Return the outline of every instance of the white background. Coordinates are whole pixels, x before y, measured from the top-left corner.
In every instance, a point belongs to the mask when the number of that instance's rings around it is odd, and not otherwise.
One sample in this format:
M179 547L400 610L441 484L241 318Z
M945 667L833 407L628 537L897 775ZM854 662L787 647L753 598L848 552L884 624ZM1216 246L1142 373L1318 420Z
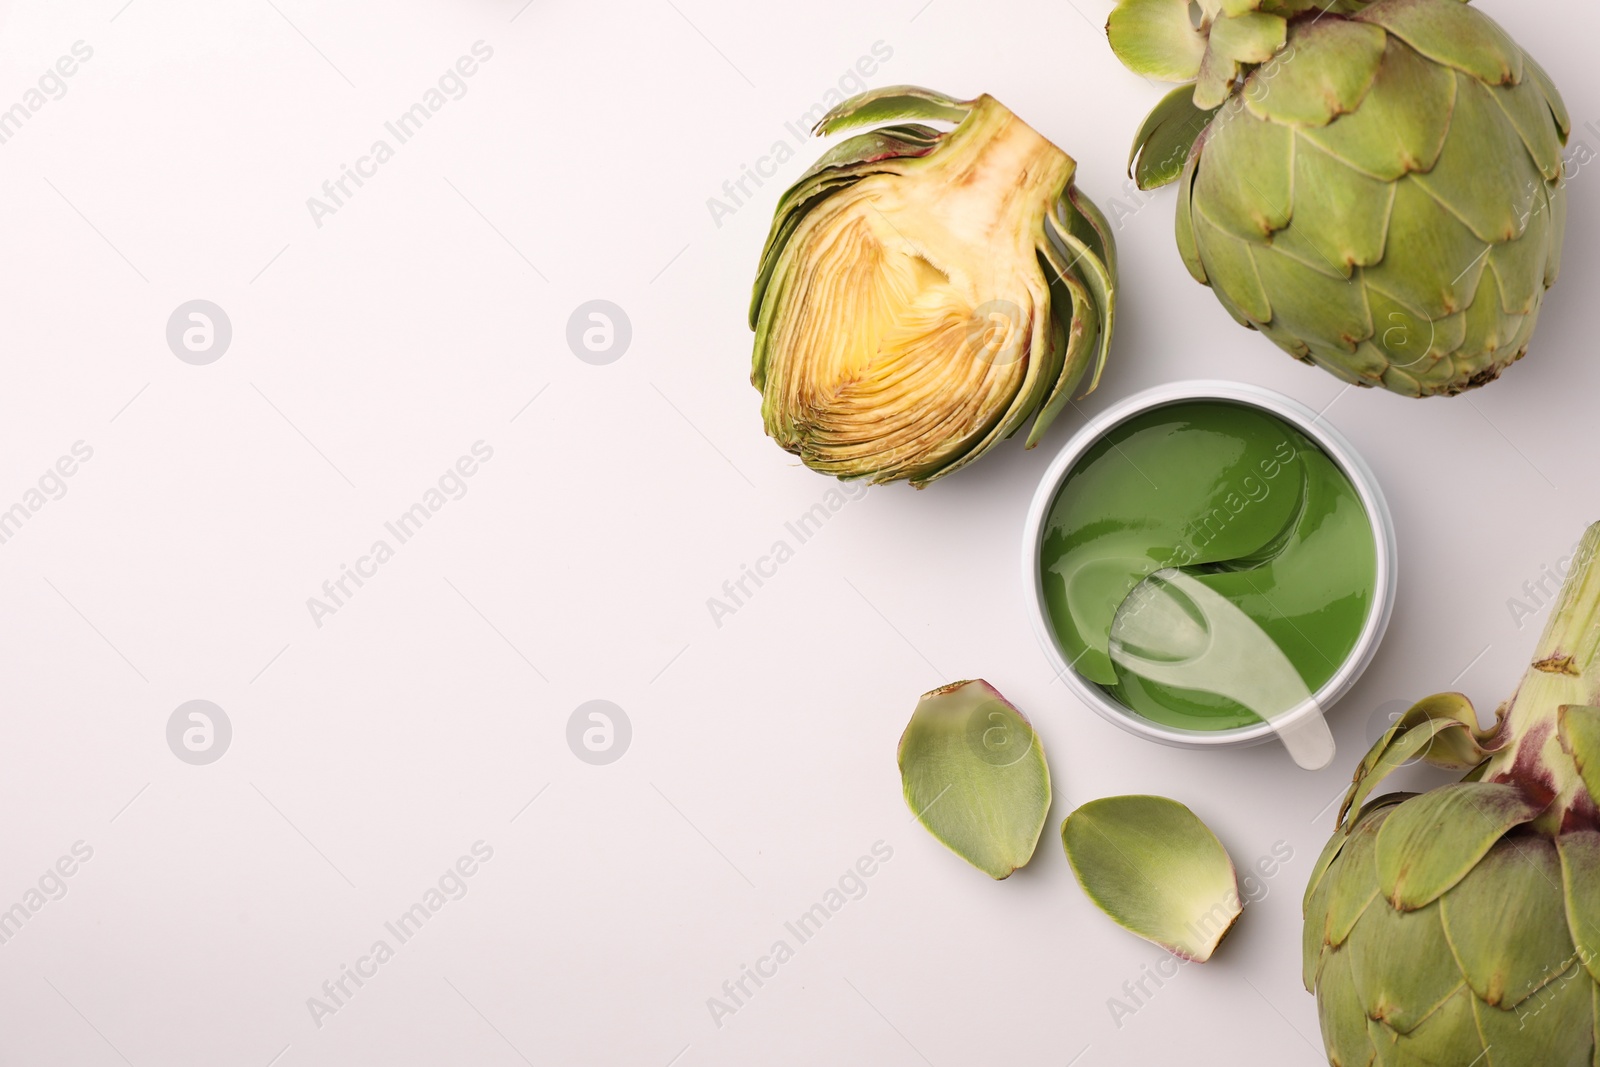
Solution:
M99 0L3 5L0 109L81 39L94 55L0 150L0 300L5 326L0 414L0 509L16 502L79 439L94 456L0 551L5 699L0 749L0 909L14 904L80 839L94 855L0 952L0 1063L33 1065L710 1064L1320 1064L1314 1002L1299 985L1299 898L1344 779L1391 703L1458 686L1487 714L1515 685L1544 614L1519 628L1507 603L1600 517L1593 314L1600 170L1575 177L1565 272L1526 360L1484 391L1427 403L1351 390L1236 327L1175 254L1170 190L1143 206L1120 187L1130 135L1162 90L1124 72L1104 44L1105 0L840 0L751 5L714 0L375 2ZM889 486L849 503L720 628L705 603L831 487L764 439L748 372L747 289L777 194L816 154L809 145L719 227L706 204L881 41L894 51L871 81L995 95L1080 160L1080 185L1122 221L1121 329L1101 388L1030 453L1016 440L927 492ZM1024 614L1017 562L1022 518L1038 476L1084 415L1148 385L1199 375L1256 381L1326 411L1378 472L1399 525L1399 604L1377 661L1333 715L1342 755L1326 772L1301 773L1275 747L1206 755L1153 746L1099 720L1052 681ZM1059 821L1083 800L1156 791L1192 805L1245 866L1283 842L1295 853L1211 964L1188 967L1118 1027L1106 1002L1163 954L1101 918L1078 890L1059 847ZM907 819L894 748L919 692L981 675L1029 712L1046 742L1058 798L1033 866L1000 884L968 868ZM1555 75L1580 126L1600 118L1594 10L1578 0L1482 0ZM495 451L468 486L319 629L305 604L480 439ZM495 50L466 88L319 229L305 205L479 39ZM880 839L895 850L868 886L720 1028L706 1004ZM479 839L494 858L335 1014L315 1025L307 1002ZM166 747L168 715L196 697L225 708L235 736L219 763L190 767ZM163 336L174 307L212 299L232 318L232 347L209 367L180 363ZM567 748L567 716L595 697L624 707L635 734L620 762L590 767ZM564 341L571 311L597 297L627 310L634 339L611 366L581 363Z

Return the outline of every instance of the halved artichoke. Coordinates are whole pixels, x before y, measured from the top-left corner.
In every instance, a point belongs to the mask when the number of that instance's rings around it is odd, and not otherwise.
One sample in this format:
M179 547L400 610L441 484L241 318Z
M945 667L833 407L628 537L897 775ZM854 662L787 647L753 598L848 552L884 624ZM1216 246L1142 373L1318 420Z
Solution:
M1112 238L1103 216L1073 185L1076 162L990 96L962 102L925 89L899 85L854 96L829 112L815 128L820 135L890 122L833 147L780 199L755 283L749 322L755 331L752 382L762 392L765 432L810 468L845 479L908 480L919 487L960 468L1034 418L1027 444L1034 445L1092 366L1088 389L1095 388L1114 326L1115 262ZM947 132L907 119L953 123Z

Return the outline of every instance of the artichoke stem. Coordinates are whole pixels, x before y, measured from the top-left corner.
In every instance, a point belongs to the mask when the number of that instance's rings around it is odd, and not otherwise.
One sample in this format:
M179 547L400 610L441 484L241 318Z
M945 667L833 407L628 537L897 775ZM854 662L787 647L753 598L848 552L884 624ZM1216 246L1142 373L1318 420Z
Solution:
M1559 736L1559 716L1562 706L1600 704L1600 560L1600 522L1587 529L1526 674L1503 714L1490 747L1497 750L1490 759L1483 780L1517 782L1540 800L1549 798L1554 802L1533 826L1548 833L1560 832L1566 812L1587 800L1587 791L1571 754L1566 751Z

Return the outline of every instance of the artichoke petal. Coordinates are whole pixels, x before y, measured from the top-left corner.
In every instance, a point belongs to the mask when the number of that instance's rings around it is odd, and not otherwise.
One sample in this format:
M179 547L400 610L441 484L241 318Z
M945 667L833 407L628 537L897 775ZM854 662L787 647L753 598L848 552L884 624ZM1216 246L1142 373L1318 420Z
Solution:
M1362 914L1351 933L1345 949L1351 956L1351 979L1366 1016L1396 1033L1410 1033L1458 992L1463 978L1453 967L1439 967L1436 962L1452 958L1437 904L1413 911L1400 911L1377 899ZM1429 960L1433 966L1397 966L1397 961Z
M1545 180L1522 140L1493 97L1494 90L1458 72L1458 91L1448 139L1436 165L1430 171L1413 175L1410 180L1418 184L1466 224L1478 239L1491 244L1514 240L1523 234Z
M1443 926L1462 972L1477 998L1494 1007L1509 1009L1522 1003L1555 977L1568 970L1577 952L1568 930L1560 861L1554 844L1540 837L1501 839L1454 890L1439 900Z
M1226 283L1215 286L1220 296L1224 295L1230 310L1237 309L1237 317L1248 323L1268 323L1273 321L1273 309L1258 270L1254 247L1217 226L1202 212L1196 210L1193 214L1193 237L1198 255L1203 257Z
M1463 984L1455 994L1410 1032L1401 1034L1376 1021L1368 1022L1369 1039L1374 1050L1376 1067L1433 1067L1444 1064L1472 1067L1495 1067L1485 1059L1487 1048L1478 1031L1474 1009L1475 1001L1469 989Z
M1374 1054L1368 1031L1368 1020L1351 978L1351 952L1347 949L1327 951L1319 972L1318 989L1322 990L1321 1031L1330 1061L1353 1067L1368 1067L1373 1061Z
M1374 84L1383 59L1387 37L1381 28L1341 19L1320 19L1292 26L1285 51L1273 62L1256 68L1247 79L1241 95L1248 109L1261 119L1291 126L1324 127L1340 115L1356 111Z
M1056 204L1057 219L1067 222L1066 229L1079 237L1089 246L1094 256L1114 283L1118 266L1117 251L1110 222L1097 206L1074 185L1068 185L1065 202Z
M1220 112L1208 130L1195 181L1196 206L1213 222L1233 236L1260 244L1288 225L1292 216L1294 133L1289 127L1258 118L1237 104L1231 104Z
M1092 801L1075 810L1062 824L1063 845L1080 886L1101 911L1122 927L1184 959L1205 963L1240 916L1242 909L1233 863L1218 839L1186 806L1166 798L1150 796L1121 796Z
M1197 282L1209 285L1209 277L1200 256L1196 242L1193 197L1193 186L1198 167L1199 156L1192 153L1180 178L1175 216L1175 236L1180 255L1186 267Z
M1592 986L1581 966L1575 965L1549 982L1536 994L1512 1010L1497 1009L1474 998L1473 1005L1478 1028L1495 1067L1590 1067L1592 1052L1589 1041L1574 1042L1574 1035L1592 1035Z
M1093 372L1083 394L1091 393L1097 386L1107 358L1115 322L1116 286L1113 269L1092 247L1069 228L1064 227L1059 214L1047 219L1047 229L1061 240L1070 256L1070 267L1078 273L1092 299L1096 311L1097 341L1095 349Z
M1476 237L1467 225L1428 194L1412 175L1396 183L1394 203L1383 262L1364 269L1368 284L1431 319L1443 318L1469 308L1486 266L1487 242Z
M1563 145L1567 142L1572 130L1571 119L1562 96L1547 72L1530 56L1524 53L1525 74L1539 85L1558 129Z
M1552 121L1552 114L1547 96L1536 79L1528 78L1515 85L1491 88L1488 95L1501 109L1520 137L1526 149L1547 182L1556 182L1561 178L1563 170L1563 149L1566 138Z
M1206 51L1206 38L1190 21L1189 0L1120 0L1109 16L1106 28L1112 49L1128 69L1142 76L1168 81L1189 81L1197 76Z
M1392 808L1386 808L1361 821L1351 833L1337 865L1327 877L1330 884L1324 916L1324 940L1334 948L1346 944L1358 922L1378 895L1375 848L1378 831Z
M1128 172L1141 190L1155 189L1175 181L1184 171L1194 145L1216 114L1216 109L1201 109L1195 105L1193 87L1185 85L1172 90L1149 114L1135 137L1128 161Z
M1214 49L1208 49L1204 56L1195 82L1192 101L1195 107L1204 111L1219 108L1231 95L1240 70L1240 64Z
M1555 841L1562 868L1562 886L1566 910L1566 923L1581 960L1595 981L1600 984L1600 831L1583 830L1560 834Z
M952 851L993 878L1002 880L1029 861L1037 846L1051 804L1051 784L1042 747L1027 718L985 681L956 682L923 695L901 739L898 756L906 802L919 822Z
M1600 797L1600 707L1580 705L1566 705L1559 712L1558 727L1562 744L1572 756L1587 789L1591 797Z
M1532 821L1549 806L1534 801L1516 784L1475 782L1448 785L1409 800L1392 812L1378 832L1376 850L1379 885L1384 896L1396 909L1414 910L1426 907L1460 882L1510 828Z
M1463 312L1437 319L1433 319L1393 299L1372 284L1371 275L1363 273L1362 283L1366 288L1374 326L1374 335L1369 341L1393 370L1401 370L1421 377L1437 364L1450 363L1444 370L1451 371L1454 365L1447 357L1461 348L1466 338L1467 314ZM1447 744L1454 742L1456 733L1442 735ZM1463 752L1471 748L1471 740L1462 740ZM1458 768L1464 770L1475 764Z
M1383 258L1396 185L1366 176L1315 145L1313 141L1297 136L1295 155L1294 186L1300 198L1316 197L1315 205L1295 210L1289 231L1315 249L1316 255L1346 279L1354 267L1373 265Z
M1326 912L1326 901L1330 891L1330 881L1314 877L1308 887L1303 906L1302 943L1302 979L1307 992L1315 993L1318 976L1331 952L1323 932L1324 923L1310 920L1313 914L1320 919ZM1335 834L1323 851L1324 857L1344 843L1344 834Z
M1491 357L1512 345L1524 326L1526 316L1505 312L1504 307L1510 301L1502 294L1497 273L1485 269L1478 290L1465 313L1466 325L1466 336L1458 356L1475 357Z
M1381 0L1353 16L1359 20L1379 26L1405 41L1420 53L1488 84L1508 84L1522 80L1524 55L1521 49L1492 19L1465 3L1438 3L1433 0Z
M1369 177L1392 182L1411 172L1430 170L1436 163L1449 131L1456 87L1453 71L1427 60L1396 38L1389 38L1372 90L1358 109L1323 127L1301 127L1300 135Z
M1026 442L1028 448L1034 447L1050 424L1065 406L1089 365L1097 347L1101 329L1095 306L1086 287L1074 273L1061 253L1051 242L1045 242L1040 251L1073 305L1072 324L1062 343L1062 365L1056 375L1054 386L1040 407Z
M1360 341L1372 336L1374 328L1371 311L1367 305L1365 287L1334 278L1305 264L1299 257L1286 254L1275 246L1269 249L1252 249L1259 278L1266 292L1273 294L1273 324L1300 337L1317 338L1326 350L1337 346L1340 353L1354 353ZM1292 227L1286 234L1297 232Z
M1476 739L1477 717L1470 700L1460 693L1442 693L1422 699L1406 711L1372 747L1358 766L1336 821L1340 826L1353 827L1356 820L1346 821L1352 811L1361 811L1366 797L1394 770L1415 758L1422 758L1437 766L1465 770L1481 762L1486 752ZM1466 740L1459 740L1449 733L1457 726L1466 732Z
M1494 277L1501 302L1501 310L1508 315L1530 316L1536 312L1546 288L1544 267L1551 255L1554 221L1548 198L1548 189L1541 189L1538 201L1523 235L1516 240L1493 246L1488 256L1488 266Z
M958 100L932 90L910 85L896 85L863 92L847 99L834 107L819 120L813 131L819 135L828 135L867 125L916 119L960 123L972 110L972 102Z
M1554 285L1559 276L1563 254L1567 215L1567 191L1564 184L1546 191L1548 208L1550 212L1552 231L1551 245L1544 275L1544 284L1547 289Z
M1260 64L1269 61L1285 45L1287 38L1287 20L1279 16L1260 12L1248 7L1241 7L1238 12L1228 11L1224 17L1215 21L1211 26L1208 39L1208 47L1238 64Z

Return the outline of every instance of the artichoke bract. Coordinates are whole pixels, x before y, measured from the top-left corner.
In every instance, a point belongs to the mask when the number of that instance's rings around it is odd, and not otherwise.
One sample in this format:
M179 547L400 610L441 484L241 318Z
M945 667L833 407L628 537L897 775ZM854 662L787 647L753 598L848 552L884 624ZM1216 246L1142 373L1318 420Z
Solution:
M1484 1064L1496 1067L1591 1067L1600 1051L1600 791L1600 606L1599 523L1589 529L1523 681L1490 730L1481 730L1468 699L1454 692L1427 698L1402 716L1361 762L1340 814L1340 827L1314 868L1304 903L1304 981L1316 993L1329 1063L1345 1067L1375 1064ZM1395 794L1367 801L1386 774L1411 760L1470 772L1462 782L1419 795Z
M907 480L919 487L962 467L1033 419L1026 443L1033 446L1089 373L1087 391L1094 389L1112 337L1116 255L1106 219L1074 186L1075 161L990 96L962 102L928 90L900 85L853 96L822 117L815 131L824 135L872 125L831 149L780 199L755 282L749 321L755 333L752 382L760 392L766 433L811 469L848 479Z
M1233 861L1213 832L1186 806L1164 797L1139 795L1103 798L1082 805L1061 824L1062 843L1079 884L1095 905L1118 925L1190 962L1207 962L1241 916L1243 908Z
M903 733L897 755L905 799L915 818L949 849L996 880L1004 880L1033 857L1052 801L1050 775L1042 747L1028 719L985 680L953 682L923 695Z
M1409 396L1452 395L1492 380L1527 351L1544 296L1559 272L1567 205L1561 172L1571 120L1550 77L1497 23L1459 0L1179 0L1120 0L1107 25L1112 46L1127 67L1147 77L1186 82L1155 107L1136 139L1129 167L1142 189L1178 182L1177 242L1186 266L1241 324L1259 330L1287 352L1357 385L1383 387Z

